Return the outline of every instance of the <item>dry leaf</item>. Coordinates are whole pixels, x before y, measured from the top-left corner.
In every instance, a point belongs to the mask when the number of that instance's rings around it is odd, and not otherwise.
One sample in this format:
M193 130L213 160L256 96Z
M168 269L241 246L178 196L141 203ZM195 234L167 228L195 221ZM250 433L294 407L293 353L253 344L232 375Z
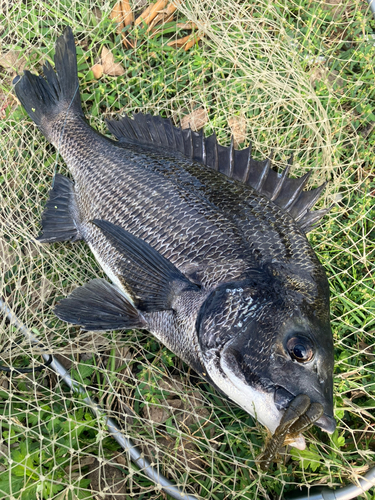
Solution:
M140 15L135 21L134 25L137 26L142 23L143 20L148 17L149 14L151 10L154 5L152 2Z
M132 9L130 5L129 0L123 0L121 1L122 7L123 20L124 26L126 26L131 25L134 20Z
M184 37L177 40L174 40L167 43L168 46L174 46L175 48L179 48L185 46L185 51L186 51L192 47L195 43L199 41L201 37L198 35L196 35L192 37L192 35L188 35Z
M190 128L194 131L201 129L208 121L208 115L206 110L202 107L197 109L196 109L190 114L183 117L181 121L181 128L184 129Z
M167 43L168 46L173 46L177 48L179 48L183 46L189 39L191 35L188 35L184 37L177 40L173 40Z
M366 396L366 391L363 390L363 389L360 389L356 390L352 390L350 394L350 400L353 401L363 396Z
M159 31L157 28L155 28L158 24L162 24L163 25L173 20L174 17L173 14L168 14L166 9L165 9L159 13L153 20L150 24L148 30L147 28L147 32L148 32L152 31L154 35Z
M122 3L121 0L119 0L114 6L111 12L109 17L118 24L116 30L117 33L121 33L122 30L124 26L123 19Z
M100 79L102 77L103 73L103 66L100 64L95 64L91 69L94 75L95 80L96 79Z
M120 465L127 466L128 464L126 460L123 455L124 454L118 454L115 458L116 462L120 464Z
M152 20L156 17L158 13L162 11L167 4L169 0L158 0L152 7L149 12L148 16L144 19L144 21L147 25L151 23Z
M196 35L188 41L185 46L184 50L186 51L188 50L198 42L201 38L199 35Z
M101 57L101 64L103 68L103 73L112 76L119 76L124 75L125 71L123 67L120 63L114 63L114 57L110 50L103 46Z
M175 4L174 3L170 3L166 8L158 12L157 14L150 24L148 30L147 28L147 32L153 32L154 35L158 33L159 31L160 30L154 29L157 24L165 24L172 21L174 19L174 15L173 14L177 8L176 5L181 0L176 0ZM147 19L147 24L149 21L149 19Z
M156 406L151 404L144 407L142 412L144 418L148 419L155 424L161 424L165 422L170 416L170 413L165 408Z
M240 144L244 142L246 138L246 120L244 116L234 116L227 120L232 133L234 145L235 148L238 148Z
M25 66L26 62L24 57L22 56L20 51L15 50L11 50L6 53L0 54L0 66L8 70L13 73L18 72L16 73L22 72Z
M177 7L177 5L182 1L180 0L175 0L174 2L169 4L166 9L166 10L168 14L172 14L176 11Z

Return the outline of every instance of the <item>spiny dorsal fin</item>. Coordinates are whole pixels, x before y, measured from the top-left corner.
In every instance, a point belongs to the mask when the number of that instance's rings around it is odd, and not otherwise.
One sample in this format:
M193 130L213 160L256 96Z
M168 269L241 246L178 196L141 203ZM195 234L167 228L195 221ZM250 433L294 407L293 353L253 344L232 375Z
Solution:
M326 184L309 191L303 191L310 177L311 171L299 178L289 178L288 174L292 161L291 157L283 173L278 173L272 169L271 159L260 161L253 159L251 155L251 146L241 151L234 149L233 140L228 148L218 144L215 134L205 138L202 131L195 132L190 129L183 129L173 126L171 120L148 114L137 113L133 115L133 119L127 116L118 121L107 121L110 132L122 143L140 144L164 148L178 152L194 160L218 171L229 177L249 185L278 205L290 214L305 232L309 232L330 209L325 209L311 212L311 208L314 206Z

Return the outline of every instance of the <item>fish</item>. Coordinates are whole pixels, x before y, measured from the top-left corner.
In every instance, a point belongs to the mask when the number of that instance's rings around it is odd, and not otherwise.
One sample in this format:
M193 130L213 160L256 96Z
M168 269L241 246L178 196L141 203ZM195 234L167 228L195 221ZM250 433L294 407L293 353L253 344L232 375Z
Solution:
M292 445L304 449L305 439L299 431L312 423L328 433L334 433L333 390L334 347L330 321L329 285L324 269L306 236L330 209L311 210L326 186L305 190L310 172L299 178L289 177L292 158L282 172L274 171L270 159L259 161L253 158L250 146L242 150L221 146L215 136L176 127L167 119L140 113L106 122L113 139L100 134L88 124L81 106L74 37L70 26L56 40L54 64L45 63L42 76L26 71L14 81L15 92L21 104L44 136L53 144L68 166L71 177L56 174L42 217L42 231L37 239L41 243L85 241L109 279L96 278L79 287L57 304L54 310L59 319L87 330L146 329L208 382L264 425L274 437L272 453L281 445L289 431Z

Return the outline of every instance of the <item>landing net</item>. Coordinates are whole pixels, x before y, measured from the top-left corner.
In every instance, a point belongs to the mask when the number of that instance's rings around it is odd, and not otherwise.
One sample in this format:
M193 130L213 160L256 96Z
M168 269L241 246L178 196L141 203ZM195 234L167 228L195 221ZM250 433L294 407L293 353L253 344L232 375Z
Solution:
M3 0L0 4L0 296L38 338L123 428L145 455L164 475L200 499L275 499L302 486L318 484L336 487L357 479L375 461L375 396L374 195L375 135L374 88L375 23L367 2L357 0L287 1L195 0L158 3L154 19L144 14L148 2L79 1ZM253 461L266 440L266 430L233 403L226 400L198 378L184 363L144 331L83 332L58 320L52 312L57 301L91 279L104 276L85 243L41 245L34 241L40 230L41 215L55 170L68 176L66 165L21 109L12 87L12 79L25 68L40 73L44 61L52 61L55 41L66 25L71 25L77 41L80 87L84 111L92 126L106 135L105 119L140 111L171 118L176 123L217 134L221 144L229 145L231 133L239 149L252 143L255 156L261 160L273 153L275 167L283 166L292 152L294 156L293 176L312 169L311 186L330 180L320 206L333 205L331 212L309 238L329 276L332 299L332 322L335 344L335 414L339 427L331 438L316 428L307 433L307 450L283 449L279 464L263 474ZM50 369L32 374L0 373L0 497L15 499L152 499L167 498L107 434L104 419L93 417L80 395L73 395ZM1 365L36 368L43 362L39 348L29 343L19 331L0 316ZM137 20L142 13L145 21L131 24L130 16Z

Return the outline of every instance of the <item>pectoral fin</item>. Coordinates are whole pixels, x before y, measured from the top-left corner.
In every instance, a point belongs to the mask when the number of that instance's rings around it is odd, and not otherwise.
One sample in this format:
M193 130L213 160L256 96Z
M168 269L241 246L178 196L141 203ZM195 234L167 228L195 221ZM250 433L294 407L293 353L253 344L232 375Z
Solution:
M140 311L151 312L173 309L175 299L183 292L190 290L200 292L200 286L191 282L170 262L147 243L118 226L104 220L95 220L91 221L99 228L113 246L124 258L117 270L120 280L122 279L131 290L135 305Z
M79 325L86 330L107 330L127 328L143 328L147 327L147 323L143 317L117 288L103 279L95 279L82 286L77 288L65 299L64 299L55 307L54 311L57 316L64 321Z

